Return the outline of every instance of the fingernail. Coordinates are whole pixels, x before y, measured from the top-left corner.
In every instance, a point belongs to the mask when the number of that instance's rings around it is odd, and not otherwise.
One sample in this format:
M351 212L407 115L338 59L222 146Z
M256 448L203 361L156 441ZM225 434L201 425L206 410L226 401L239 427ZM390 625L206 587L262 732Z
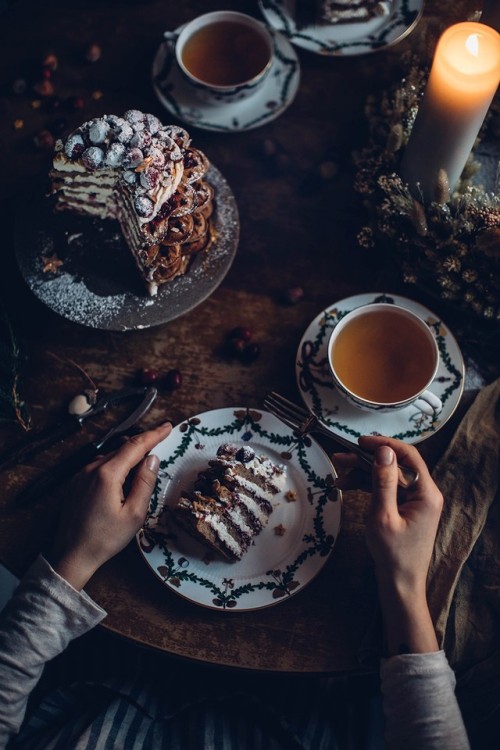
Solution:
M160 461L159 457L154 454L149 454L146 460L146 466L150 471L155 473L158 471L159 467Z
M394 457L394 453L392 449L387 446L380 446L376 451L375 455L375 459L376 465L381 466L388 466L393 463Z

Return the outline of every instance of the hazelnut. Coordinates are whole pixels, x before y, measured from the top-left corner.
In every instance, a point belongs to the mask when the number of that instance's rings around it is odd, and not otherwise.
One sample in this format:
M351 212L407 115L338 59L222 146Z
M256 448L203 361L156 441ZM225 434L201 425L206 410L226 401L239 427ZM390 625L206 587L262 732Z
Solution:
M44 58L42 62L42 65L49 70L54 71L58 68L58 59L56 55L52 53L48 53Z
M93 43L88 46L85 53L85 59L90 62L94 62L98 61L101 57L102 52L101 47L97 44Z
M52 82L48 79L44 79L38 83L33 86L33 90L38 94L43 97L50 97L54 95L54 86Z

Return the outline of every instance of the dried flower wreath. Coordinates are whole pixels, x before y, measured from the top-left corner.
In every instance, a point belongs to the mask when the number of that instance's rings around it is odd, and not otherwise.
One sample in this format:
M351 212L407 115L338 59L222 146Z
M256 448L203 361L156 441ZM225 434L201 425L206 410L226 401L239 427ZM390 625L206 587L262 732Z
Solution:
M379 101L373 96L367 101L366 110L370 132L370 144L354 155L356 169L355 188L364 198L371 211L371 222L358 233L358 243L365 248L382 243L399 265L405 282L422 286L426 291L480 318L500 322L500 195L497 182L491 193L471 181L481 167L471 154L457 187L450 196L446 174L441 175L436 186L435 201L425 204L413 198L407 186L398 175L398 167L412 128L429 71L417 63L414 58L409 60L408 70L401 82L393 91L385 92ZM500 129L500 102L494 102L478 140L485 137L486 132Z

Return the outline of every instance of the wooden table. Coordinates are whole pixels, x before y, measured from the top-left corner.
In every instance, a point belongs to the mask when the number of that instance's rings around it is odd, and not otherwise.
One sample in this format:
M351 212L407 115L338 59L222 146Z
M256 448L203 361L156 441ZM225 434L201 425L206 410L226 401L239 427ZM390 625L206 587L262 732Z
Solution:
M381 90L398 75L400 54L412 47L419 30L395 47L366 57L326 58L298 49L303 74L297 98L283 115L260 129L224 134L191 129L194 142L222 172L234 192L240 212L241 236L235 263L213 295L182 318L151 329L122 333L101 331L71 323L48 310L29 292L16 268L11 237L14 211L30 183L47 173L51 154L32 145L35 133L62 116L68 129L91 117L134 107L157 114L166 122L174 120L157 102L150 83L151 62L164 29L172 29L199 13L221 6L214 2L63 2L18 2L0 18L0 55L4 86L0 106L0 148L3 245L2 287L6 308L26 355L21 385L37 431L62 416L70 399L87 385L82 368L102 390L112 390L133 383L140 368L181 369L183 386L172 393L163 388L144 426L168 417L175 423L191 415L219 407L244 405L260 407L270 388L298 400L294 369L295 350L307 325L326 305L355 293L382 290L409 295L396 270L384 260L359 248L355 240L360 205L352 190L351 151L366 137L363 110L366 97ZM201 609L168 591L145 567L134 544L98 572L87 590L109 613L103 628L160 651L209 663L263 670L318 673L359 673L358 648L375 612L370 563L364 541L364 524L368 495L354 493L345 495L342 530L332 556L318 577L300 594L271 608L245 613L229 613ZM14 496L47 466L53 464L102 431L103 421L87 426L84 432L2 475L0 561L18 576L51 539L59 501L52 497L17 510ZM47 51L56 52L60 64L53 81L60 99L76 95L84 99L83 110L49 113L36 94L14 94L10 84L39 62ZM220 356L220 348L228 329L238 325L250 326L262 349L260 357L249 365ZM450 24L476 8L475 2L444 2L428 2L423 23ZM428 457L434 460L448 441L457 416L440 433L423 444ZM16 425L3 425L0 434L3 447L23 439ZM304 287L304 299L295 305L282 304L283 291L296 286ZM91 64L84 59L84 49L93 42L102 46L101 59ZM257 3L243 0L224 5L258 16ZM265 153L271 141L285 157L278 163ZM338 164L338 175L325 174L325 162ZM25 203L23 220L30 222L30 205ZM333 451L334 442L325 441L326 450Z

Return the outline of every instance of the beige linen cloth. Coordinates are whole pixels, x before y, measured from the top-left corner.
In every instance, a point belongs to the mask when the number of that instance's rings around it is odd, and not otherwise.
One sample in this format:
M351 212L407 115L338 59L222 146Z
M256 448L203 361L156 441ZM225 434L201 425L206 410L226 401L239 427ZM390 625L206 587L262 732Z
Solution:
M485 717L500 708L500 379L481 390L461 422L446 452L434 469L433 477L443 494L445 502L428 579L428 598L440 645L445 651L458 679L458 694L465 714Z

